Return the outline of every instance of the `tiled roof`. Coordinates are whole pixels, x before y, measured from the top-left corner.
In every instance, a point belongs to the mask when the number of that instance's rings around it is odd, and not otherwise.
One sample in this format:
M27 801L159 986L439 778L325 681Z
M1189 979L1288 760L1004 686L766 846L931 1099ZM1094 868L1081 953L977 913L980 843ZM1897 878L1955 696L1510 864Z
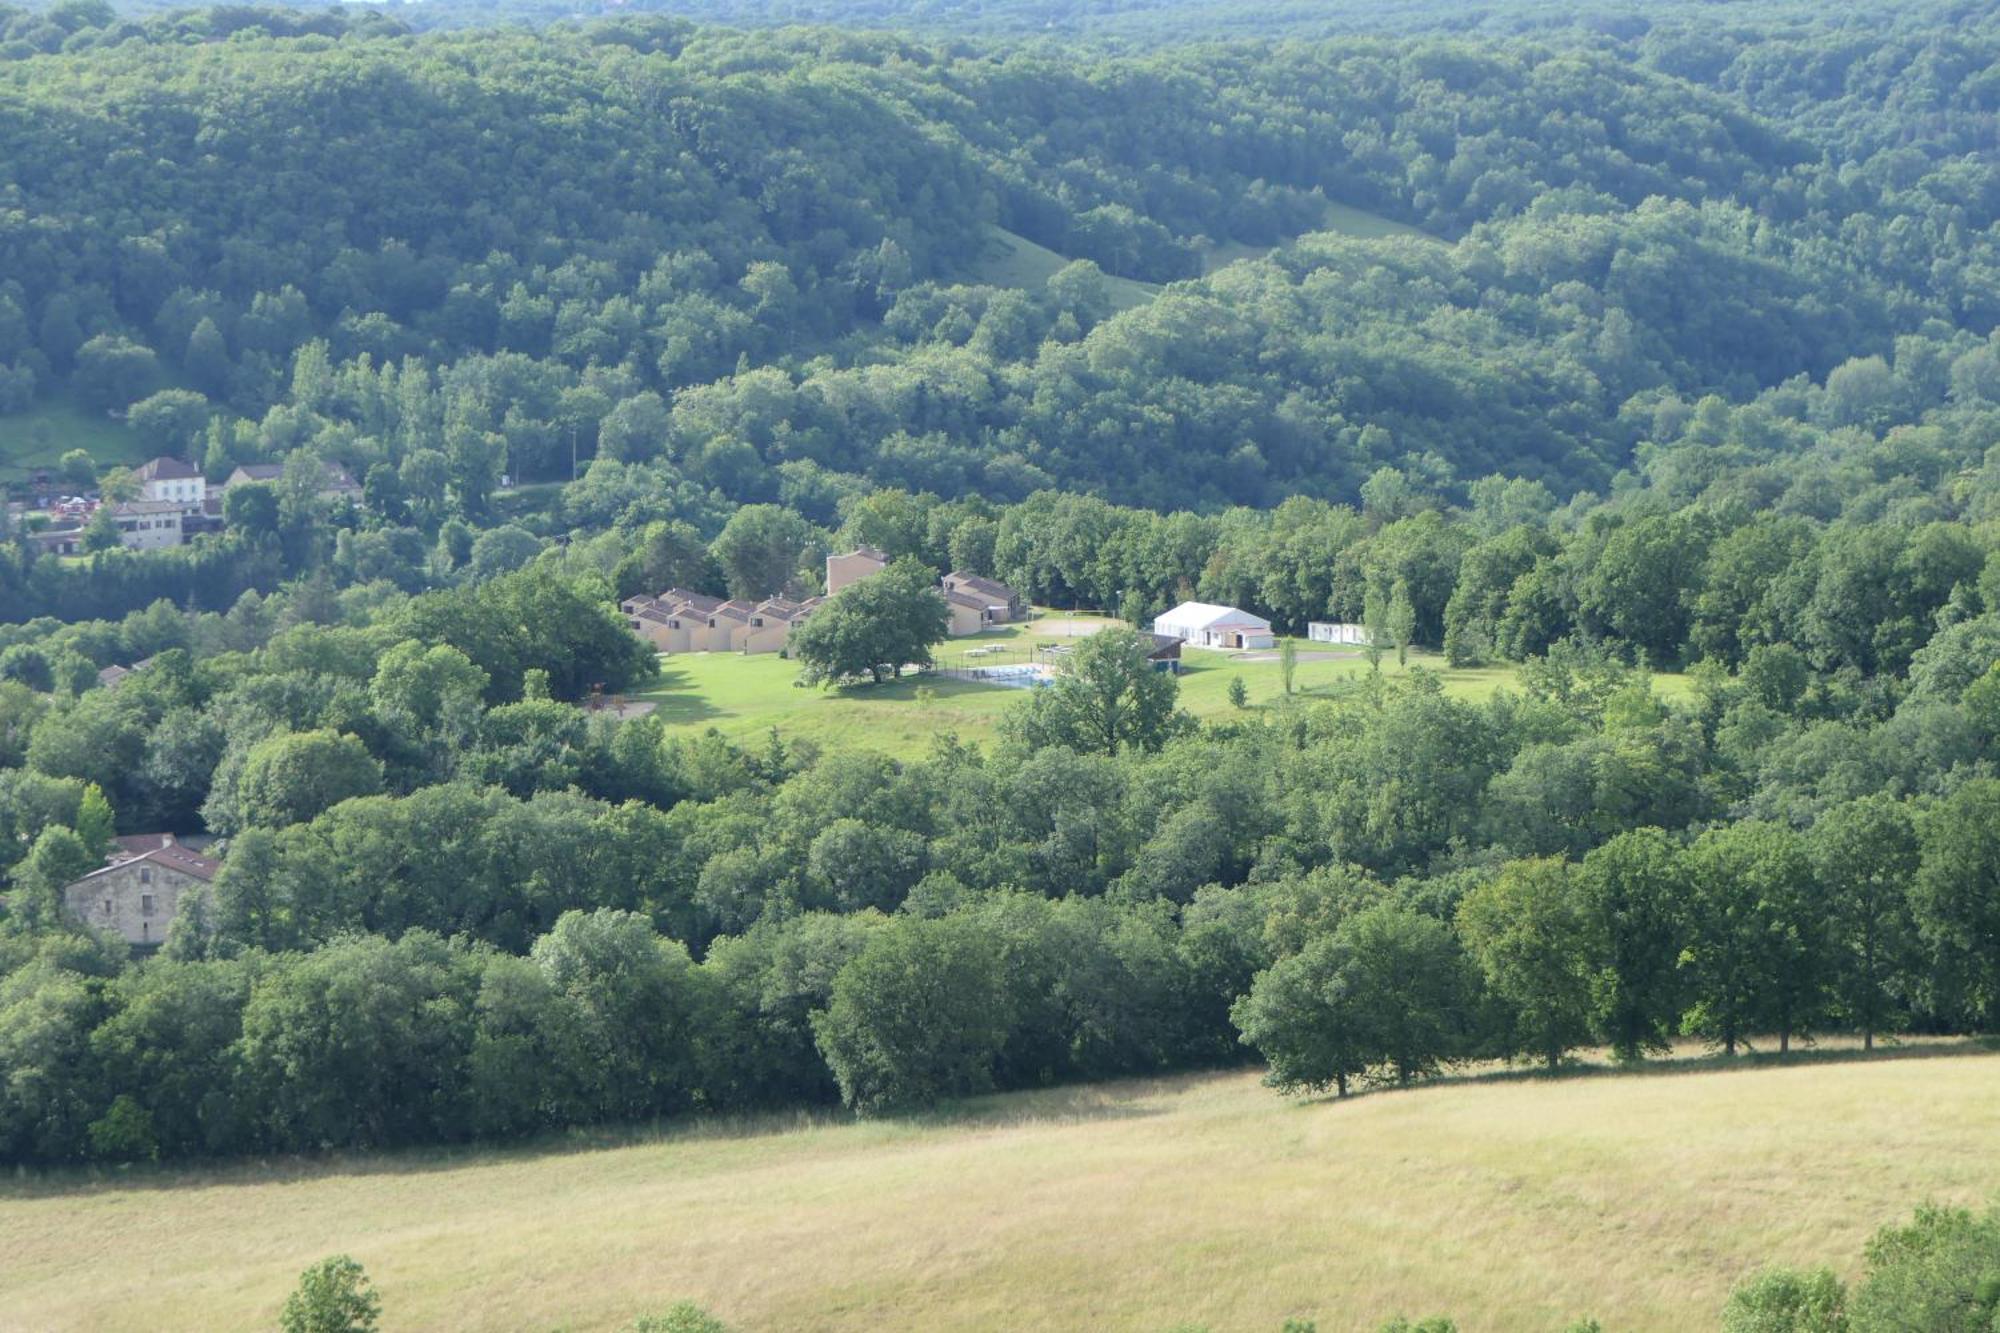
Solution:
M709 615L725 603L721 599L679 588L672 588L660 594L657 600L673 609L685 609L703 616Z
M961 571L954 571L946 576L944 582L961 585L968 590L991 598L997 602L1011 603L1016 597L1014 590L998 581Z
M134 854L116 853L107 865L82 877L85 881L137 862L147 862L185 873L205 882L212 880L220 868L221 862L201 855L177 842L163 842L148 850ZM140 840L155 838L163 839L171 835L140 835ZM128 840L122 838L118 840L121 846Z
M135 474L140 481L193 479L201 474L192 464L181 459L161 456L148 461Z

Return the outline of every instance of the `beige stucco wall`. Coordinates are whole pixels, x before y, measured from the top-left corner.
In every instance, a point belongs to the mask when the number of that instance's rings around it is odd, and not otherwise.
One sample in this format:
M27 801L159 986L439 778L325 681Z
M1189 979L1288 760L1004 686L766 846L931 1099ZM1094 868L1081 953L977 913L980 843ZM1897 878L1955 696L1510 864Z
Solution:
M826 592L830 594L883 570L887 566L881 561L860 553L851 553L846 555L828 556L826 563Z
M120 544L129 549L147 550L182 545L182 532L178 514L140 516L135 519L120 519Z
M788 641L790 624L767 620L763 626L747 626L737 635L736 644L738 651L749 653L766 653L781 651Z

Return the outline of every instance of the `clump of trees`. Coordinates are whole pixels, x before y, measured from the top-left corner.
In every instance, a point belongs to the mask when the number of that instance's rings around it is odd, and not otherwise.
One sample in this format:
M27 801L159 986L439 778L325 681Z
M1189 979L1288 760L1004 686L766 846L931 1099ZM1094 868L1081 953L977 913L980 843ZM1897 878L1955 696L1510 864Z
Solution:
M1808 1270L1772 1269L1746 1282L1733 1293L1721 1317L1724 1333L1884 1333L1888 1330L1945 1333L1988 1326L2000 1309L2000 1209L1975 1214L1969 1210L1928 1205L1918 1208L1910 1224L1885 1226L1867 1242L1865 1272L1850 1288L1827 1268Z
M938 592L936 573L913 558L903 557L872 576L837 591L791 632L787 650L801 663L801 684L822 686L864 677L873 683L899 678L907 667L922 670L933 665L932 647L946 637L949 620L946 604Z

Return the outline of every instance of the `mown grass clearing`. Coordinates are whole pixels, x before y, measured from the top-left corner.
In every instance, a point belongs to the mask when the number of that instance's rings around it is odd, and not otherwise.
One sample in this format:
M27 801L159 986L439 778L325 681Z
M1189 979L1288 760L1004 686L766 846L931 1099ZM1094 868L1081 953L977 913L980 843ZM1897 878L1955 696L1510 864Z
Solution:
M974 280L987 285L1039 291L1052 275L1069 264L1072 260L1027 238L989 223L984 230L982 253L973 266ZM1158 285L1106 274L1106 282L1113 308L1121 311L1145 304L1159 293Z
M1589 1314L1619 1331L1711 1327L1731 1285L1767 1263L1833 1263L1853 1272L1865 1237L1926 1199L1973 1205L2000 1190L2000 1056L1957 1044L1862 1060L1558 1080L1475 1080L1335 1102L1280 1099L1245 1071L991 1097L946 1117L867 1123L810 1115L536 1150L440 1152L0 1185L0 1323L8 1327L154 1330L268 1327L301 1268L328 1253L351 1252L378 1284L387 1328L607 1330L685 1297L743 1329L1165 1329L1183 1321L1271 1333L1288 1317L1316 1319L1321 1330L1373 1329L1392 1315L1453 1312L1464 1329L1544 1331Z
M1002 714L1025 698L1025 690L932 674L834 690L800 688L796 663L773 654L692 653L663 658L661 681L638 697L655 703L657 715L671 727L699 729L712 727L738 744L755 745L774 727L785 740L806 739L826 748L868 748L901 758L921 758L938 735L953 734L964 742L993 742ZM1239 712L1227 697L1231 678L1243 678L1251 710L1274 707L1283 697L1282 671L1274 654L1240 654L1185 648L1179 689L1182 706L1199 719L1225 717ZM936 653L941 667L992 665L1030 661L1037 645L1069 638L1104 620L1051 612L1048 618L942 644ZM1356 649L1327 656L1325 646L1302 643L1293 686L1306 701L1344 697L1364 688L1371 668ZM1420 667L1437 673L1448 695L1481 700L1502 687L1519 687L1513 667L1448 668L1439 654L1411 653L1406 667L1386 653L1379 670L1390 678ZM1684 676L1655 675L1653 688L1664 698L1684 697L1689 687ZM1000 651L970 657L967 651L984 647Z
M24 483L39 469L55 474L61 454L80 447L91 455L101 470L120 464L131 466L146 460L143 442L120 421L84 409L71 402L58 399L23 413L0 415L0 486Z
M1440 238L1420 229L1384 216L1344 204L1328 202L1319 225L1311 231L1336 234L1366 240L1401 238L1441 243ZM1229 264L1244 260L1263 258L1297 238L1291 238L1276 245L1252 245L1231 241L1212 245L1203 256L1203 273L1209 274Z

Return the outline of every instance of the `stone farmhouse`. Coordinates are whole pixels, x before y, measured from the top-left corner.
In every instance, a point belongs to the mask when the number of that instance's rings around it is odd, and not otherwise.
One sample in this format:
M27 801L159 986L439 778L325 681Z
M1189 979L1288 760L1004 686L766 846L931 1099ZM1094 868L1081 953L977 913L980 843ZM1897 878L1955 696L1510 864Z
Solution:
M826 598L794 600L777 595L759 602L722 599L676 587L655 595L629 597L619 604L629 627L660 652L723 652L760 653L784 651L792 628L807 618ZM1027 607L1018 593L997 581L959 571L945 576L937 588L950 614L948 631L953 637L974 634L989 626L1024 619ZM884 552L865 546L826 558L826 587L829 595L882 571L891 561Z
M184 892L211 881L220 868L220 863L179 842L173 834L150 834L117 838L106 865L64 887L63 897L67 910L84 925L119 936L136 949L154 949L164 942Z

